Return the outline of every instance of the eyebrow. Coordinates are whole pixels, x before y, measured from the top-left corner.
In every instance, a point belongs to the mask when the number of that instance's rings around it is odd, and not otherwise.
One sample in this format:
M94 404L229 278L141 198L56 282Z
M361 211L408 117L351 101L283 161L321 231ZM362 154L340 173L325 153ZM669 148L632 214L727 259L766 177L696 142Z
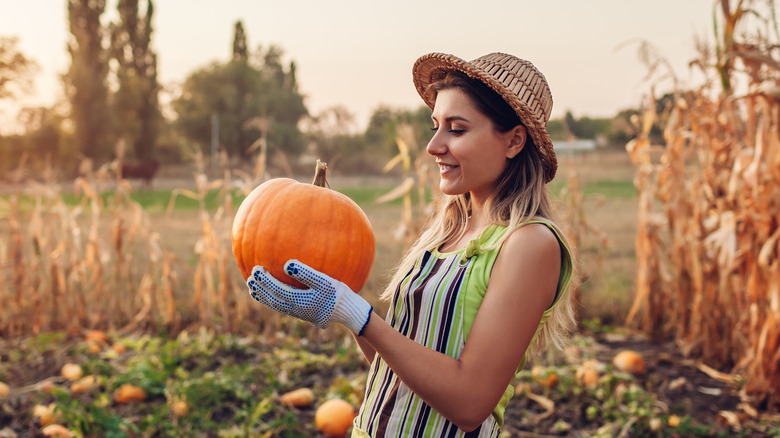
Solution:
M470 122L470 120L462 116L456 115L452 115L454 116L449 116L444 119L445 124L446 123L450 123L453 121L459 121ZM431 118L434 122L436 119L432 113Z

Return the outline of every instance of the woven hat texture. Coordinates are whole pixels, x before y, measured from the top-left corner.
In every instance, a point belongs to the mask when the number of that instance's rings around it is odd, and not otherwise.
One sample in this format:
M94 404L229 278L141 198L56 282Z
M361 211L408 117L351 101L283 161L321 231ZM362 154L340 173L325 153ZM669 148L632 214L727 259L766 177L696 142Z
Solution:
M549 86L544 76L531 62L503 53L492 53L475 59L469 62L455 56L443 53L431 53L418 58L413 67L413 81L418 92L428 106L433 109L435 102L434 97L425 92L430 84L443 78L448 71L459 71L474 79L481 81L497 92L515 111L526 128L540 153L545 171L544 179L546 183L553 179L557 170L557 160L552 142L546 128L551 113L553 102Z

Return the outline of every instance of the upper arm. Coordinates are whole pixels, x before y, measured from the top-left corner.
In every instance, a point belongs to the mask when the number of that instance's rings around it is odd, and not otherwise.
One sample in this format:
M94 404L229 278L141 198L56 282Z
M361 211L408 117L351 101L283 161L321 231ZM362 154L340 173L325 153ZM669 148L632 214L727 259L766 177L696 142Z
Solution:
M561 266L561 249L557 238L549 228L541 224L530 224L517 229L505 241L494 264L486 294L476 316L460 359L464 367L471 368L482 381L486 394L498 401L513 377L516 369L522 360L545 310L551 306L555 298Z

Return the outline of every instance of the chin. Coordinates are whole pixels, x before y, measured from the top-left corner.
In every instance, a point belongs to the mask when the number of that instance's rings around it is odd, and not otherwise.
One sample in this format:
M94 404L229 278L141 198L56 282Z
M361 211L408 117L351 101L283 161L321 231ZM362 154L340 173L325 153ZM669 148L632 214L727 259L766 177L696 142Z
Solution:
M453 196L461 195L466 193L466 191L460 190L457 188L448 186L440 185L439 187L441 192L446 195Z

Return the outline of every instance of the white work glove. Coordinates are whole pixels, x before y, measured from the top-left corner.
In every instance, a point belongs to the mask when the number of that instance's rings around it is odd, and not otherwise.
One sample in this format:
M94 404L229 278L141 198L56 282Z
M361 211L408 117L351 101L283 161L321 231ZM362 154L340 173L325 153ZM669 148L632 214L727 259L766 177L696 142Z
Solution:
M309 287L309 289L299 289L281 282L275 278L262 266L255 266L247 282L252 298L274 310L312 323L320 328L327 328L332 321L341 323L360 336L368 323L373 307L345 284L296 260L289 260L284 267L284 271L291 277Z

